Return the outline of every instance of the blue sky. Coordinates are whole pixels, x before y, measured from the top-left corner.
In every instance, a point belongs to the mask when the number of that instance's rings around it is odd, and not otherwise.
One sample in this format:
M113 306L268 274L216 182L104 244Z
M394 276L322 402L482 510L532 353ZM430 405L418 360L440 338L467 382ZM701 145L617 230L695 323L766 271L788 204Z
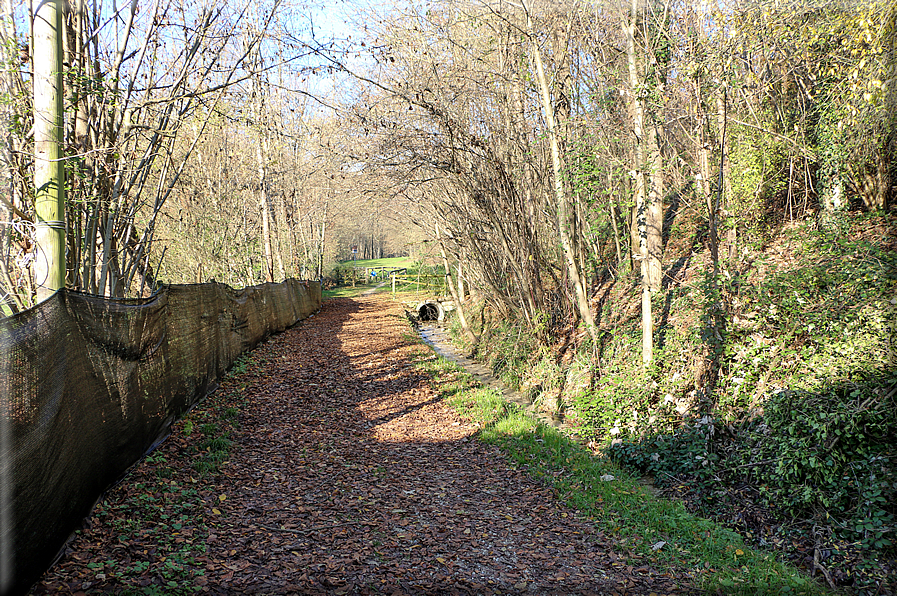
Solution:
M343 58L350 68L358 70L365 70L365 49L358 44L366 38L364 26L372 20L371 12L382 12L383 8L395 6L393 2L386 3L382 0L350 0L328 1L324 0L307 4L304 10L303 26L308 27L305 34L309 40L313 32L315 42L324 43L334 40L336 47L347 48L354 48L355 52L350 52ZM317 95L339 95L345 75L336 75L323 72L318 76L310 80L308 90ZM369 39L367 47L371 46Z

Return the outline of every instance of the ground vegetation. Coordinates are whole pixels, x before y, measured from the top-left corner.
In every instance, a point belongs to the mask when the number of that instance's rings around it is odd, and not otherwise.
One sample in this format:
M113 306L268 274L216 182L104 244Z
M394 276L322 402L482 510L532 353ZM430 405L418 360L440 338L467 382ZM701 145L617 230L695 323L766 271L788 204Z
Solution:
M892 592L897 535L897 460L894 417L897 271L894 204L897 185L897 9L885 0L825 0L807 5L772 1L681 3L658 0L589 3L481 0L359 8L358 34L352 39L320 41L298 5L274 2L125 5L115 13L85 2L37 2L41 10L65 4L52 18L0 2L0 108L4 123L0 161L0 304L5 315L25 309L55 284L113 297L149 296L161 283L217 280L240 286L291 276L339 281L348 260L406 256L440 276L456 307L460 342L546 410L564 416L577 436L707 515L720 515L755 543L780 548L829 584L871 594ZM313 88L323 76L334 82L332 95Z
M428 8L397 7L374 24L376 69L355 75L368 86L352 107L359 133L378 147L370 163L421 204L419 222L445 251L447 268L461 268L459 338L502 377L554 413L563 412L577 434L705 513L726 517L758 544L789 545L792 557L833 586L848 586L860 592L893 591L895 520L894 334L895 318L894 120L895 13L888 4L827 2L800 7L761 2L697 6L637 1L616 4L449 2Z

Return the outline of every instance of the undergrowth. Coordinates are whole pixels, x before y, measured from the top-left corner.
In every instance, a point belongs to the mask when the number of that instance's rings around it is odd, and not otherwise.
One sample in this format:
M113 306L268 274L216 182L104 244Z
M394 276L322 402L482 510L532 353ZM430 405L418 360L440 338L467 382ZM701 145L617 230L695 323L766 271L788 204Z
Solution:
M481 424L480 439L500 447L512 463L527 470L534 477L554 487L561 498L595 521L598 527L612 535L632 566L651 565L659 570L684 571L696 586L707 593L746 594L824 594L827 590L777 559L772 553L747 546L740 535L713 522L693 515L679 502L656 498L639 483L637 478L606 458L595 456L575 440L535 420L513 404L506 402L497 391L476 386L469 375L459 373L456 366L440 358L422 359L418 365L430 373L442 397L462 415Z
M118 553L127 553L133 536L155 543L155 549L89 563L96 581L119 586L121 595L185 595L201 593L206 583L204 564L196 559L207 553L206 539L214 530L214 522L204 513L208 508L203 496L221 472L220 467L228 459L233 443L230 437L239 424L240 395L245 384L241 379L253 365L252 354L240 356L225 378L224 386L235 388L232 392L219 392L211 395L172 427L172 437L147 457L132 471L128 481L113 490L119 494L109 495L96 506L95 515L100 523L109 524L121 549L114 549Z
M897 436L895 392L897 377L831 388L822 392L780 391L767 400L763 416L735 424L721 424L708 416L679 425L674 431L621 440L607 448L612 458L623 466L653 478L656 485L686 496L696 511L708 516L728 512L724 518L760 543L782 545L794 540L805 542L793 552L809 558L803 562L823 571L833 583L850 586L859 593L890 593L895 541L897 492L895 467Z
M561 392L551 406L562 411L580 439L592 442L632 473L650 476L660 489L682 498L692 511L724 521L754 544L771 546L837 586L851 588L858 594L897 593L897 546L897 272L897 245L894 216L845 214L844 227L820 233L811 221L794 224L769 237L764 246L742 246L742 262L714 278L704 253L692 250L668 265L667 279L676 279L653 297L655 352L651 368L642 368L639 356L641 337L634 281L622 275L604 282L600 289L598 346L584 340L575 349L545 350L519 321L479 319L477 357L492 366L505 382L536 397ZM723 305L722 324L716 330L710 325L716 304ZM588 366L594 366L592 382L576 382Z

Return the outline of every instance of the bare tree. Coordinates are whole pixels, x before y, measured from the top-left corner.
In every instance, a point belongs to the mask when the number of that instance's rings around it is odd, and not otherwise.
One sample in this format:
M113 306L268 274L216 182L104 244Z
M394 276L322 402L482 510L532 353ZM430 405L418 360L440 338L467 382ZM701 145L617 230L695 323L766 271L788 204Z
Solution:
M538 82L546 123L551 156L552 171L554 182L554 197L556 202L558 230L568 274L574 289L578 311L593 341L597 344L597 333L588 300L588 289L583 270L577 260L579 252L577 244L578 237L576 228L578 208L571 200L572 196L564 183L564 167L558 128L555 112L555 103L546 77L540 50L535 42L533 25L527 0L521 0L526 16L526 22L528 34L533 45L532 54L536 69L536 78Z

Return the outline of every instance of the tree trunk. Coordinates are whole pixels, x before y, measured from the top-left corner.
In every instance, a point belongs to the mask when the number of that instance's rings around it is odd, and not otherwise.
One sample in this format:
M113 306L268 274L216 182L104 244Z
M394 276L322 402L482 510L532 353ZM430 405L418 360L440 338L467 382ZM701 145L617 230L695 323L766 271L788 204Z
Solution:
M585 282L577 260L574 235L576 231L575 220L576 213L564 184L563 173L563 166L554 108L539 49L534 34L528 2L524 0L523 4L527 20L527 28L533 48L533 56L543 109L544 110L551 153L552 168L559 234L569 277L574 289L577 309L595 345L598 343L596 326L588 302Z
M16 182L14 154L16 139L10 127L6 126L0 138L2 145L0 152L0 218L5 222L10 222L23 216L19 188ZM13 10L10 0L0 0L0 96L11 99L15 94L16 78L10 66L20 59L15 42L16 37L13 22ZM5 316L12 313L6 309L13 306L18 310L25 308L30 301L20 294L12 273L9 269L5 258L0 258L0 274L5 293L10 296L14 305L0 302ZM11 103L7 101L0 105L0 122L7 123L12 121L15 111ZM12 241L9 227L0 230L0 254L6 254ZM0 592L2 589L2 577L0 577ZM4 564L0 560L0 569Z
M728 146L725 138L727 127L727 93L724 88L717 98L717 112L718 128L720 136L720 172L719 181L720 187L719 214L722 220L722 224L726 231L726 257L729 267L734 267L737 262L737 226L733 220L730 201L731 197L728 152ZM791 184L789 179L789 189Z
M446 284L453 299L463 331L471 343L475 344L478 339L469 327L460 295L452 281L451 269L440 233L439 225L437 221L436 226L436 238L439 245L444 267Z
M647 182L645 172L647 165L645 123L645 103L643 98L638 95L641 85L635 35L638 17L638 0L633 0L628 20L624 15L622 27L626 41L626 50L631 100L630 107L635 145L633 153L634 193L633 224L631 228L633 235L633 249L637 249L637 258L639 262L642 290L641 294L642 348L642 360L645 368L651 363L653 356L653 323L651 303L651 280L649 275Z
M697 193L705 202L708 213L712 210L711 177L711 148L707 133L706 115L704 98L700 79L694 79L696 106L696 152L698 160L698 172L696 177Z
M256 150L259 193L259 205L262 229L262 238L264 250L265 276L266 281L274 282L274 264L272 251L271 232L270 204L267 186L267 164L268 144L264 132L260 131Z
M64 171L62 160L63 126L63 102L62 23L63 4L61 0L44 0L34 5L34 35L32 48L34 69L34 138L35 152L34 175L37 253L34 268L34 277L38 301L42 301L64 286L66 269L65 250L65 204Z
M18 188L15 181L14 153L16 140L12 130L7 124L12 121L15 111L11 103L15 93L16 81L11 65L20 59L17 49L15 31L13 23L13 10L10 0L0 0L0 68L0 96L8 99L0 105L0 121L7 125L0 140L3 146L0 155L0 181L0 196L4 196L0 213L8 211L10 216L3 219L7 220L18 216L22 206L18 198Z
M328 204L325 200L320 229L319 246L317 258L317 279L322 281L323 277L325 243L325 234Z
M459 302L463 302L465 299L465 288L463 274L462 263L460 259L459 259L457 267L457 288L459 296Z
M623 260L621 248L621 241L618 227L616 206L613 196L609 196L608 200L609 216L611 221L616 255L616 264L617 268L621 267ZM608 189L612 188L612 176L609 169L608 172Z
M664 188L663 177L663 165L660 147L660 139L662 132L662 127L656 115L652 114L651 121L647 129L647 148L650 169L648 198L645 210L645 220L648 287L653 294L661 289L662 275L662 258L663 246L662 237Z

